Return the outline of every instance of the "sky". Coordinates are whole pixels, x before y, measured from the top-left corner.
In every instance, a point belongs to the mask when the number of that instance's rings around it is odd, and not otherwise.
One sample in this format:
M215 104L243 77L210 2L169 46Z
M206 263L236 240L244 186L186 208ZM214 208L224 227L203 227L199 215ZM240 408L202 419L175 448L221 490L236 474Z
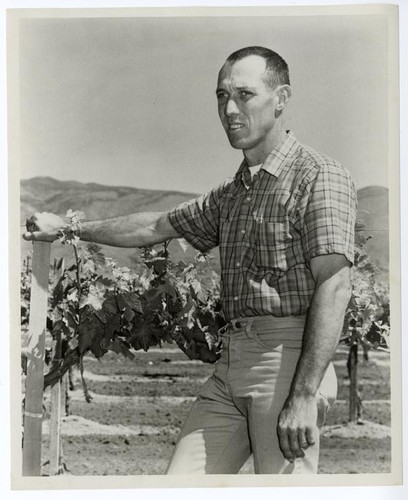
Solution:
M293 96L286 110L286 125L300 141L340 161L352 172L358 188L370 185L388 186L388 44L387 18L380 15L308 16L145 17L46 19L20 19L19 44L20 175L23 179L38 176L50 176L57 179L154 189L164 189L198 193L204 192L235 173L242 158L242 152L231 148L219 121L215 95L217 74L225 59L234 50L249 45L262 45L277 51L289 63Z

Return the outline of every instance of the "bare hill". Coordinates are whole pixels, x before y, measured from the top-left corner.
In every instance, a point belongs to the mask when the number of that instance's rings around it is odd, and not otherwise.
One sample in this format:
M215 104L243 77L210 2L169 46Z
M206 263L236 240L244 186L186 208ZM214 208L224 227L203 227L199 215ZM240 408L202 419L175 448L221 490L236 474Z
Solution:
M367 235L372 237L367 243L366 249L372 258L374 262L382 271L387 272L389 269L389 194L387 188L378 186L370 186L358 190L358 218L362 219L365 223Z
M159 211L168 209L180 203L196 196L196 194L171 191L148 190L129 187L106 186L93 183L86 184L74 181L59 181L49 177L39 177L21 181L21 214L23 219L34 211L46 211L63 215L70 209L76 209L84 211L89 220L125 215L137 211Z

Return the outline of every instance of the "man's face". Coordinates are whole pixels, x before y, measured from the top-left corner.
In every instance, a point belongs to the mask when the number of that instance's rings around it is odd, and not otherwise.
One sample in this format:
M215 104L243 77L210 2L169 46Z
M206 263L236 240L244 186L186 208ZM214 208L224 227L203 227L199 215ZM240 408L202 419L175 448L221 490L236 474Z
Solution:
M253 151L256 155L263 152L268 153L276 122L275 113L277 98L276 93L268 87L264 80L266 63L261 56L252 55L231 64L227 62L220 71L217 88L218 112L223 126L226 132L232 147L246 151Z

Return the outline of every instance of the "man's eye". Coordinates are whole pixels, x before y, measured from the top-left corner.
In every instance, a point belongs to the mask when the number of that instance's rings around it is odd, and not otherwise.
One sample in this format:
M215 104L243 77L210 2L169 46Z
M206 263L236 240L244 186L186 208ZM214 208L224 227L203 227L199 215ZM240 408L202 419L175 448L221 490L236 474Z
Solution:
M227 94L223 92L219 92L218 94L217 92L217 98L218 100L223 99L225 99L227 96Z
M240 92L240 96L243 97L248 97L252 95L252 93L248 91L243 90L241 91Z

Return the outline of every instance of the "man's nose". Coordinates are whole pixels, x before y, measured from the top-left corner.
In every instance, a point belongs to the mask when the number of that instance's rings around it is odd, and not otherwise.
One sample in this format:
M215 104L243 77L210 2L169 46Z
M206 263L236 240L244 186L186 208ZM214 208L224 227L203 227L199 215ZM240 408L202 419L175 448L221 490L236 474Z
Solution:
M229 99L226 104L224 112L226 116L236 115L239 114L239 110L237 105L235 101L233 99Z

